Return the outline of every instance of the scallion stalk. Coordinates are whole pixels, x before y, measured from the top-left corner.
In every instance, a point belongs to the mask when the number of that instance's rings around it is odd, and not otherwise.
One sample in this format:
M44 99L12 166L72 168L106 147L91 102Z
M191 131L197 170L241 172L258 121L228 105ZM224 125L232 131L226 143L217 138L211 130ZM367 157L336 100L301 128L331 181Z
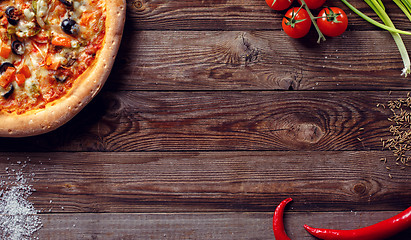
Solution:
M411 22L411 0L393 0L397 5L403 12L408 18Z
M411 1L409 0L401 0L401 1L407 9L410 14L411 12Z
M407 50L403 41L399 33L391 32L390 32L400 52L404 65L404 67L401 75L405 75L405 77L409 74L411 73L411 63ZM388 26L395 28L394 24L393 23L388 15L384 9L377 0L365 0L366 3L373 8L373 9L385 24Z
M369 17L361 12L350 4L345 0L340 0L345 4L353 11L367 21L390 32L398 48L403 61L404 67L402 71L402 75L406 76L411 73L411 62L407 50L403 41L400 35L400 33L409 35L409 32L404 31L396 29L393 23L390 18L386 12L382 1L378 0L364 0L376 13L381 20L382 20L384 24L379 23Z
M382 0L377 0L378 3L383 9L385 12L385 6L383 4Z
M395 32L401 34L407 35L411 35L411 32L402 30L396 28L390 27L384 24L382 24L376 21L365 14L363 13L352 5L346 0L341 0L341 2L342 2L355 13L361 17L368 22L378 27L391 32Z

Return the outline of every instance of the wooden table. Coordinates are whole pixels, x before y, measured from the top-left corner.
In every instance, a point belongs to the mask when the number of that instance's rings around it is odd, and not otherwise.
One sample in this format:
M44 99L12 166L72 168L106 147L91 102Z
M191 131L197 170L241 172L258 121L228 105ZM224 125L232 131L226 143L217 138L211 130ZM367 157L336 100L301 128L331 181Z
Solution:
M328 1L327 5L340 6L348 12L350 22L348 32L319 44L314 30L305 38L298 40L288 38L280 28L282 13L271 11L263 0L129 0L124 38L113 70L101 93L79 114L67 124L53 132L41 136L18 139L0 139L0 170L8 168L22 168L24 173L33 175L31 183L36 190L29 199L41 213L43 227L37 234L40 239L274 239L271 218L275 206L287 196L294 199L285 213L286 230L292 239L314 239L302 227L305 222L317 227L348 229L363 227L393 216L411 205L411 169L397 166L392 151L383 150L381 139L390 138L390 110L376 106L405 96L411 87L411 78L401 77L402 61L390 34L374 27L354 14L338 1ZM411 24L391 2L386 5L398 28L411 30ZM376 17L363 1L351 0L352 4L371 16ZM410 231L392 239L409 239ZM404 36L404 41L411 50L411 37ZM2 178L8 180L5 171L0 171ZM388 158L385 165L380 158Z

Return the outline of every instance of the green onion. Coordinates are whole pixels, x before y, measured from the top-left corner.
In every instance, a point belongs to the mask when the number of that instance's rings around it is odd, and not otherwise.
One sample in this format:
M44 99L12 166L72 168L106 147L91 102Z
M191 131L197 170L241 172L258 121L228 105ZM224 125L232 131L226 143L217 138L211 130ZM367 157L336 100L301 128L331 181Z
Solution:
M408 18L411 22L411 0L393 0L393 2L397 4L397 5L403 12Z
M393 1L404 13L411 22L411 15L409 6L405 4L402 1L404 0L393 0Z
M406 76L411 73L411 62L407 50L403 41L400 34L405 34L410 35L410 32L400 30L396 29L393 23L388 15L385 10L385 8L381 0L364 0L375 12L379 18L383 21L384 24L377 22L358 10L350 4L345 0L340 0L345 4L353 11L361 17L372 24L383 29L388 30L391 34L400 52L403 61L404 67L402 71L402 75ZM403 8L399 7L404 11L406 8L403 3ZM409 4L409 0L400 0L403 1L408 1Z
M385 7L382 2L382 0L377 0L378 3L383 9L385 12Z
M391 32L394 32L406 35L411 35L411 32L397 29L397 28L387 26L376 21L369 17L368 16L357 9L346 0L341 0L341 2L342 2L355 13L361 17L368 22L378 27Z
M401 1L407 9L409 13L410 11L411 13L411 1L409 0L401 0Z
M411 63L407 50L403 41L399 33L390 32L400 52L402 59L403 59L404 67L403 71L401 75L405 75L406 77L410 72L411 74ZM381 5L379 5L383 3L378 3L377 0L365 0L365 1L377 14L386 25L391 27L395 27L393 23L384 9Z

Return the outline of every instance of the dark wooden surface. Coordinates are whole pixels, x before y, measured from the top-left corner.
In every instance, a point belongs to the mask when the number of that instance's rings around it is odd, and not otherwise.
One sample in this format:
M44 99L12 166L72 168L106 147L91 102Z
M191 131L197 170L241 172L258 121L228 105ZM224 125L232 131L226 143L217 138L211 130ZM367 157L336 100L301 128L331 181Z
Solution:
M388 118L391 112L377 105L406 96L411 89L411 78L401 77L402 61L390 34L375 28L355 15L338 1L327 1L328 6L341 6L349 15L349 30L341 36L317 45L315 32L300 40L289 39L279 27L283 12L272 12L263 0L129 0L123 41L112 72L102 92L79 114L67 124L53 132L39 136L19 139L0 138L0 176L8 182L6 169L22 169L36 190L29 199L41 213L43 227L36 235L41 239L273 239L271 217L275 206L286 197L293 197L294 201L287 210L285 216L287 233L294 239L314 239L301 227L306 223L319 227L350 229L366 226L390 217L411 205L411 169L398 167L391 151L383 150L381 140L391 137ZM387 3L390 15L398 28L411 29L411 24L392 3ZM353 4L371 16L376 17L363 1L351 0ZM410 230L392 239L409 239ZM404 36L404 41L411 50L411 37ZM380 158L388 158L385 165Z

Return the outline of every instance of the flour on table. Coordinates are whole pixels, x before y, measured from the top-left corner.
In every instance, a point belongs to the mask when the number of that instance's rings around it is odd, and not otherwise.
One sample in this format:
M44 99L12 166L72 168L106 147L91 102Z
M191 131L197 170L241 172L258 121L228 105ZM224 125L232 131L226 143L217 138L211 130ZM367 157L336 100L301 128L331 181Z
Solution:
M37 214L38 212L34 207L32 203L27 200L34 190L31 185L29 185L21 170L11 170L5 168L9 175L9 181L0 181L0 238L7 240L24 240L33 239L33 234L42 227L40 216Z

